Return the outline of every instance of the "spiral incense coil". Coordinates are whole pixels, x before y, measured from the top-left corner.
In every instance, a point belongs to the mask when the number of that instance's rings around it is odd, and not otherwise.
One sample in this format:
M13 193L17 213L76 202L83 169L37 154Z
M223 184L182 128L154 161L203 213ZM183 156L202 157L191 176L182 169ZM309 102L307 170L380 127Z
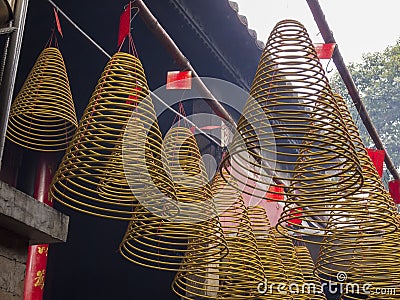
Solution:
M217 212L212 200L212 195L204 165L195 138L189 129L181 127L176 127L171 129L164 139L164 147L165 153L164 162L173 181L177 200L174 204L178 206L179 213L164 218L148 209L146 204L136 208L123 240L120 245L120 252L126 259L137 264L157 269L173 271L189 269L198 265L204 266L204 261L211 264L227 255L227 249L220 223L218 219ZM182 265L183 256L194 257L199 261L193 261L188 265ZM146 193L136 198L144 198ZM151 192L148 199L152 199Z
M178 271L173 284L173 289L175 293L184 299L198 299L195 297L200 297L206 299L254 299L260 296L257 287L264 280L263 268L258 254L256 241L252 231L246 208L242 197L240 193L230 185L229 185L217 174L213 181L212 188L215 204L219 209L220 214L219 217L227 244L229 252L227 256L215 263L211 263L198 256L196 252L192 253L187 253L182 265L182 269L187 269Z
M361 203L363 214L361 218L359 210L353 209L349 214L348 219L352 221L349 225L352 229L356 223L360 231L363 231L365 235L373 234L378 236L384 234L393 232L399 227L396 219L397 211L393 201L383 185L379 175L372 161L367 152L364 144L362 141L359 131L343 98L339 94L334 95L343 116L352 140L355 146L364 176L364 181L360 190L350 197L346 206L352 205L355 203ZM335 222L337 217L333 217L331 221ZM341 228L344 227L342 223Z
M393 233L385 235L381 237L371 236L365 236L351 237L345 232L337 230L325 238L325 243L322 247L316 265L317 270L316 275L323 280L328 279L333 282L347 284L356 284L360 289L355 294L352 290L344 291L343 299L360 299L359 295L366 296L368 291L361 290L363 286L368 285L371 293L375 292L379 288L386 289L400 287L398 255L399 247L399 233ZM378 295L374 298L370 295L368 299L392 299L383 297L386 295ZM373 239L373 241L368 240Z
M238 134L235 135L227 156L223 162L224 167L232 166L232 174L236 179L248 178L250 173L253 180L241 181L250 190L258 190L262 193L271 182L272 175L279 182L285 182L289 180L291 185L297 187L286 190L287 201L296 202L299 196L306 202L325 203L353 194L359 188L362 178L354 147L342 119L320 61L304 26L297 21L286 20L278 23L272 31L262 55L250 93L251 98L247 101L242 116L237 125ZM274 135L264 134L270 130L261 120L260 109L264 112L264 119L269 119ZM275 163L272 159L276 159L276 165L273 173L267 168ZM271 144L276 144L275 155L271 155ZM338 175L342 176L338 185Z
M304 291L311 296L310 298L314 300L326 300L326 296L323 292L323 289L321 283L318 278L314 274L314 263L312 259L309 251L306 246L295 246L296 254L300 264L305 283L306 283Z
M248 213L253 231L255 235L257 244L258 252L264 269L265 277L263 289L266 290L261 299L268 299L275 300L278 296L282 299L286 299L291 300L292 298L289 293L288 288L289 285L283 264L281 255L276 244L275 235L272 230L268 217L264 208L259 206L253 206L248 208ZM278 284L283 284L284 288L278 290Z
M17 144L28 149L40 151L61 151L66 149L78 125L73 101L65 66L63 58L59 50L53 47L49 47L44 49L41 53L11 107L7 131L7 138Z
M281 234L275 229L271 230L275 236L277 247L281 255L283 264L289 285L289 292L294 300L299 299L303 300L309 299L308 295L302 292L302 287L305 286L305 282L301 267L295 251L294 245L291 239Z
M136 133L144 132L143 127L147 130L146 137L142 133L140 140L153 154L158 166L163 166L160 149L162 142L161 134L156 123L155 112L150 98L144 71L138 58L130 54L119 52L114 55L107 64L79 124L78 128L54 177L50 191L50 198L78 211L97 216L106 218L128 220L132 218L132 213L137 204L134 196L129 195L128 187L125 183L125 176L121 159L121 152L124 132L133 113L142 122L135 122ZM116 183L124 185L123 192L104 193L104 185L111 178ZM165 190L168 197L172 197L173 187L171 181L169 185L165 174L159 173L159 181L165 181L170 187ZM148 158L144 154L140 159L142 165L147 163ZM154 202L167 200L156 198ZM149 146L150 143L157 146Z
M287 228L294 238L302 239L302 233L308 232L304 235L310 235L322 237L329 232L328 228L333 228L328 224L332 223L337 224L337 230L348 231L351 235L378 236L392 232L397 228L394 216L394 208L392 204L392 200L388 198L380 179L372 162L368 155L362 142L357 128L343 99L339 96L335 95L339 107L343 118L350 134L351 138L354 143L364 176L364 181L360 189L353 194L340 199L332 200L326 203L314 203L311 201L307 201L299 196L296 203L290 203L286 204L279 223L290 222L294 219L299 219L301 223ZM318 229L311 227L312 223L320 225ZM372 238L364 242L375 242ZM313 243L318 243L322 240L318 240Z

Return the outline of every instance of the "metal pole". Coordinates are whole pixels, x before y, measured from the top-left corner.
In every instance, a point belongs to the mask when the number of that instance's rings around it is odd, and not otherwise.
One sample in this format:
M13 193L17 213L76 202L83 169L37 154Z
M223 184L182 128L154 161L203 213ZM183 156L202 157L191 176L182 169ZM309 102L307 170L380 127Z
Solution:
M0 115L0 169L1 165L5 143L5 138L10 110L13 94L19 59L23 36L28 5L29 0L18 0L15 4L15 17L13 26L17 28L11 35L3 77L0 93L0 108L1 106Z
M236 127L235 122L230 114L226 110L219 101L215 98L211 92L203 82L195 70L176 44L173 40L160 24L142 0L136 0L134 3L137 8L139 8L139 14L142 19L146 25L150 30L161 42L179 66L183 68L192 72L193 76L194 82L197 86L208 104L211 108L218 116L222 118L235 127Z
M361 99L356 86L348 69L345 64L337 44L333 56L333 60L341 77L344 82L363 123L375 144L376 148L381 150L385 150L385 148ZM332 32L327 22L324 14L318 0L306 0L317 24L325 43L336 43ZM386 151L385 160L387 168L395 179L399 179L400 177L395 167L393 162Z

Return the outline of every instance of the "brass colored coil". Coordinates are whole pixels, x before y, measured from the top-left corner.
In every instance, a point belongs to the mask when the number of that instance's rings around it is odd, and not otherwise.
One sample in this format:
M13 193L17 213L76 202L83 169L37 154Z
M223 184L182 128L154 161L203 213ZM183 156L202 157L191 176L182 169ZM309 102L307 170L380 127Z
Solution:
M254 299L260 296L257 289L258 285L263 282L264 277L263 268L258 253L256 240L252 231L246 208L241 194L218 175L213 179L212 189L214 197L214 202L220 213L219 217L229 252L227 256L217 262L210 262L198 256L196 252L188 253L183 261L182 270L178 271L172 286L175 293L184 299L198 299L197 297L208 299Z
M303 240L307 234L323 237L330 213L335 208L340 207L343 197L354 194L360 187L363 179L357 156L324 72L313 45L303 25L296 21L286 20L278 23L272 31L262 55L250 93L251 98L246 103L243 114L238 123L237 130L240 134L235 136L223 164L224 168L232 167L232 175L251 191L259 189L261 194L270 183L272 170L268 170L267 164L273 165L270 145L276 143L275 153L276 161L274 180L288 183L285 193L288 204L279 221L277 229L282 233L290 234L293 238ZM321 224L321 232L310 232L315 228L303 223L299 229L293 226L286 229L286 223L299 218L296 208L304 209L300 218L309 219ZM264 113L264 117L271 122L273 136L263 134L269 130L257 117L260 106ZM242 181L249 172L253 180Z
M288 290L289 283L286 274L281 255L276 245L275 235L272 230L268 217L264 208L259 206L253 206L248 208L248 212L252 228L256 238L259 255L264 268L265 278L264 283L267 285L262 287L267 290L261 298L262 299L269 299L273 300L277 298L291 300L292 298ZM278 289L279 284L283 284L285 287Z
M289 285L289 292L294 300L304 300L308 299L308 295L302 292L302 287L305 286L305 282L298 258L297 258L295 250L294 245L291 239L284 235L283 235L274 229L272 231L275 235L277 247L281 255L283 264Z
M356 234L367 236L379 236L392 232L397 229L392 199L388 198L383 186L372 162L367 153L359 135L358 130L343 99L339 95L334 95L342 116L350 134L351 139L354 143L357 155L359 159L364 177L364 181L360 189L353 194L334 201L330 201L326 203L316 203L301 201L293 204L291 203L286 204L284 211L281 217L280 224L295 217L304 222L296 226L292 226L289 230L300 235L304 229L314 230L309 224L312 222L317 223L321 226L320 233L311 233L308 235L322 236L329 233L329 228L334 228L329 224L333 223L338 225L333 227L337 230L347 231L352 236ZM295 215L294 212L300 208L300 215ZM374 242L373 238L365 241Z
M388 288L400 285L399 273L398 252L400 248L400 242L399 238L397 214L392 200L383 186L379 176L373 164L366 151L357 128L344 101L340 96L335 95L357 150L365 178L362 188L355 194L347 199L345 205L350 208L347 215L340 218L333 215L330 221L331 234L325 237L317 263L317 275L336 281L336 273L345 272L349 283L357 283L359 287L369 283L374 288ZM344 293L343 299L359 299L357 294ZM357 209L352 207L352 203L360 204ZM386 299L384 295L379 295L377 299Z
M124 131L133 112L141 121L136 126L137 133L144 132L143 127L148 131L146 135L142 134L140 139L153 154L149 169L155 169L154 165L162 166L161 150L162 138L156 120L154 108L150 98L144 71L138 58L130 54L119 52L114 55L107 64L79 124L78 128L54 177L50 191L50 198L78 211L97 216L106 218L128 220L132 218L132 213L137 204L135 197L130 195L129 188L126 183L121 156ZM172 183L168 183L167 176L160 172L155 176L153 171L153 177L158 176L158 181L165 181L168 187L164 191L170 198L174 195ZM121 190L114 186L111 191L106 192L105 186L106 182L121 185ZM143 154L139 163L146 165L150 160Z
M208 182L207 176L195 138L189 129L182 127L175 127L170 130L164 140L165 159L164 163L168 169L174 185L179 213L165 218L147 209L146 205L138 206L134 212L132 220L129 224L127 231L120 245L120 252L128 260L140 265L162 270L176 271L183 268L192 269L192 265L182 265L183 256L196 257L200 262L191 262L196 265L202 265L204 261L212 263L227 255L227 248L215 207L212 201L212 194ZM151 203L152 196L150 192L149 197Z
M48 47L42 51L11 107L7 131L7 138L17 144L28 149L40 151L61 151L66 149L78 125L73 101L68 78L63 58L59 50L53 47Z
M382 289L397 288L397 294L399 291L400 283L398 258L399 248L399 232L384 235L383 237L367 236L356 236L352 237L342 231L338 230L325 238L325 243L322 247L316 265L317 270L316 275L323 280L329 280L336 283L349 284L356 284L359 289L355 294L351 289L344 291L342 299L359 299L360 295L368 296L368 291L362 289L367 284L369 288L369 292L373 293L378 289ZM368 299L397 299L392 295L374 295L370 294ZM337 274L346 274L342 280Z
M308 249L306 246L296 246L295 248L296 254L300 264L302 272L305 282L307 288L304 289L307 294L309 294L310 299L317 300L326 300L326 296L323 292L323 289L320 280L315 276L314 271L315 266Z

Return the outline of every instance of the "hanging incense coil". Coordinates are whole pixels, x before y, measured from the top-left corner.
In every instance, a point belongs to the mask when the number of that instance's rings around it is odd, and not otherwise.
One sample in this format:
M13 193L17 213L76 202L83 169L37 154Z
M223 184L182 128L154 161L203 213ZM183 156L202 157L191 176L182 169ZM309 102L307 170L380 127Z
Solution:
M268 217L264 208L259 206L253 206L248 208L248 212L251 223L252 229L255 235L257 244L258 252L264 269L265 277L263 289L265 289L265 292L261 299L268 299L275 300L278 296L282 299L292 299L288 290L289 283L286 274L281 255L276 244L275 235L272 230ZM278 288L279 284L283 284L283 288Z
M230 185L229 185L217 174L213 181L212 188L214 197L214 201L220 212L219 217L229 252L226 257L216 262L210 262L199 257L196 252L188 253L183 261L182 268L176 275L173 285L173 289L175 293L184 299L196 299L199 297L206 299L251 299L258 298L260 294L257 289L259 284L263 282L264 278L263 268L258 254L256 241L252 231L246 208L242 197L240 193ZM189 248L193 246L190 243Z
M311 41L304 27L299 22L287 20L278 23L272 32L262 56L250 94L253 98L248 99L237 129L240 134L235 136L227 157L224 161L224 167L232 166L232 174L239 180L246 177L247 173L253 174L252 179L242 183L250 190L257 190L259 185L264 188L269 184L284 183L287 187L284 192L288 204L278 224L278 229L283 233L287 233L297 239L302 240L308 235L313 235L319 238L316 242L320 243L332 211L340 206L344 197L354 194L360 187L362 176L356 153L330 88L329 84ZM256 132L268 131L267 127L257 127L260 123L253 124L254 115L259 115L259 107L261 107L274 132L274 140L265 138ZM318 230L306 223L283 230L287 223L298 219L298 210L303 210L301 218L310 217ZM268 154L268 144L276 142L276 166L272 175L268 175L267 165L272 163ZM262 171L257 173L255 168L246 168L246 164L254 166L258 164L258 169ZM247 147L248 153L242 146L243 142ZM255 161L246 160L246 155ZM272 183L271 176L275 179Z
M296 255L294 245L291 239L286 236L281 234L275 229L271 230L275 236L277 247L281 255L283 264L289 285L289 292L294 300L299 299L304 300L309 298L305 293L302 293L302 288L305 284L305 282L300 265L299 261Z
M163 167L161 152L162 137L157 125L154 108L149 96L149 92L143 68L138 58L130 54L119 52L114 55L107 64L79 124L78 128L54 177L50 191L51 198L75 210L100 217L125 220L131 219L133 211L138 203L134 196L129 193L128 186L125 182L125 171L121 162L121 152L125 128L133 113L140 122L135 123L136 132L140 138L141 144L146 145L152 155L150 166L157 165ZM163 190L164 197L154 199L153 203L169 201L168 198L174 198L173 184L164 179L169 177L161 172L157 173L149 167L154 181L166 183L157 187ZM104 188L106 183L117 182L122 185L121 191L106 194ZM142 165L146 165L150 158L143 154L140 159ZM139 149L142 154L146 150Z
M354 193L359 187L362 177L354 147L342 119L320 61L304 26L294 20L286 20L278 23L272 31L262 55L250 93L251 97L246 104L242 116L237 125L237 132L223 164L226 169L231 165L233 176L239 180L250 176L254 180L242 181L249 190L265 191L265 186L271 185L271 176L278 182L289 183L297 188L285 191L288 201L296 203L299 196L312 203L326 203ZM261 120L260 107L264 113L263 117L270 121L274 135L263 135L270 130ZM268 170L268 165L274 165L272 158L276 158L275 170ZM276 144L275 155L271 155L271 144ZM341 175L339 183L337 175ZM245 168L250 165L254 168Z
M316 300L326 300L326 296L323 292L323 289L320 280L315 276L314 271L315 266L308 249L306 246L295 246L295 251L300 264L301 269L304 279L305 283L305 287L303 293L309 294L311 299Z
M308 235L321 236L329 233L330 223L335 223L337 230L349 231L350 235L379 236L392 232L397 229L395 218L394 208L392 204L392 200L388 198L383 186L372 162L368 155L362 142L357 128L343 99L337 95L335 95L341 113L355 146L356 152L360 162L362 171L364 175L364 180L360 189L353 194L344 197L328 203L316 203L301 201L294 203L286 204L280 221L280 225L284 222L290 221L294 218L300 219L301 223L288 228L289 232L300 234L308 230L317 230L308 224L319 224L319 231ZM373 239L366 239L365 242L373 242ZM318 243L322 240L313 242Z
M359 131L343 98L339 95L335 93L335 97L351 137L356 149L364 177L364 181L360 190L352 196L348 197L346 205L348 207L358 205L352 209L347 216L350 230L354 230L354 226L357 226L359 231L363 231L364 235L373 235L380 236L385 234L394 232L398 228L398 224L396 219L397 215L397 211L393 201L383 185L379 175L372 161L367 152L364 144L362 141ZM345 225L342 220L337 220L338 216L333 216L330 222L339 222L340 226L340 230L346 230Z
M22 88L13 102L11 107L7 131L7 138L13 142L25 148L40 151L61 151L66 149L77 127L77 119L65 65L63 58L59 50L53 47L48 47L42 51L27 78Z
M339 230L333 230L333 234L326 237L324 241L325 243L322 247L316 265L317 271L316 275L323 280L328 280L335 283L349 286L354 285L359 289L355 292L351 290L344 291L342 299L360 299L360 294L369 299L393 299L391 295L382 295L378 294L371 296L379 289L391 289L400 287L398 255L399 247L399 233L397 232L385 235L381 237L372 236L351 236L347 233ZM368 284L368 290L362 290Z
M165 160L165 165L170 173L175 189L178 209L178 213L164 218L147 209L147 205L138 206L134 212L132 220L129 224L127 231L120 245L120 252L127 260L140 265L162 270L176 271L182 268L182 260L185 255L198 257L200 265L204 261L211 263L215 262L227 255L227 248L214 204L204 165L195 138L189 129L182 127L175 127L170 130L164 140ZM191 268L192 264L184 267ZM139 198L144 198L145 193ZM146 203L145 198L142 202Z
M337 101L356 147L365 179L361 189L354 195L345 199L349 215L340 217L334 216L330 219L331 234L325 237L317 264L318 276L336 281L336 274L345 273L347 283L357 283L358 287L364 284L371 284L376 288L389 288L400 284L396 254L400 248L400 243L398 237L398 231L394 231L398 225L394 204L384 187L376 170L366 151L358 130L344 101L340 96L336 95ZM356 294L345 293L342 299L359 299L357 294L367 294L360 292Z

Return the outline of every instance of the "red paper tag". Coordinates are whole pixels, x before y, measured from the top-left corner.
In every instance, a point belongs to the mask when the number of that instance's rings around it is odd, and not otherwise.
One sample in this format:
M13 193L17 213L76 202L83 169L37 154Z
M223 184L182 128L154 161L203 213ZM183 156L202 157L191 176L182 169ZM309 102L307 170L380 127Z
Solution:
M300 208L295 208L290 210L290 214L297 217L301 217L303 208L299 207ZM289 226L292 225L299 225L303 222L302 221L301 219L295 219L297 218L289 220L287 222Z
M372 161L380 177L382 177L383 171L383 165L385 157L385 150L368 149L367 147L366 151L367 149L368 154Z
M126 101L126 104L134 104L138 99L138 97L140 93L142 90L143 89L139 86L136 86L133 90L132 95L131 93L128 97L129 100Z
M120 17L119 31L118 40L118 47L122 44L126 37L130 32L131 9L131 2L129 2L129 3Z
M336 45L335 43L321 44L323 43L316 43L318 44L314 44L314 46L316 50L318 58L323 59L331 59L333 55Z
M282 186L271 185L269 188L269 189L265 196L266 201L269 202L283 201L284 199L284 187Z
M400 180L394 180L389 182L389 191L391 195L391 196L396 204L400 204Z
M183 89L191 89L192 87L192 72L190 71L171 71L167 73L167 82L166 89L178 89L176 90Z
M62 29L60 23L57 11L55 8L53 8L54 12L55 20L57 28L58 31L61 36L62 38L63 36Z

